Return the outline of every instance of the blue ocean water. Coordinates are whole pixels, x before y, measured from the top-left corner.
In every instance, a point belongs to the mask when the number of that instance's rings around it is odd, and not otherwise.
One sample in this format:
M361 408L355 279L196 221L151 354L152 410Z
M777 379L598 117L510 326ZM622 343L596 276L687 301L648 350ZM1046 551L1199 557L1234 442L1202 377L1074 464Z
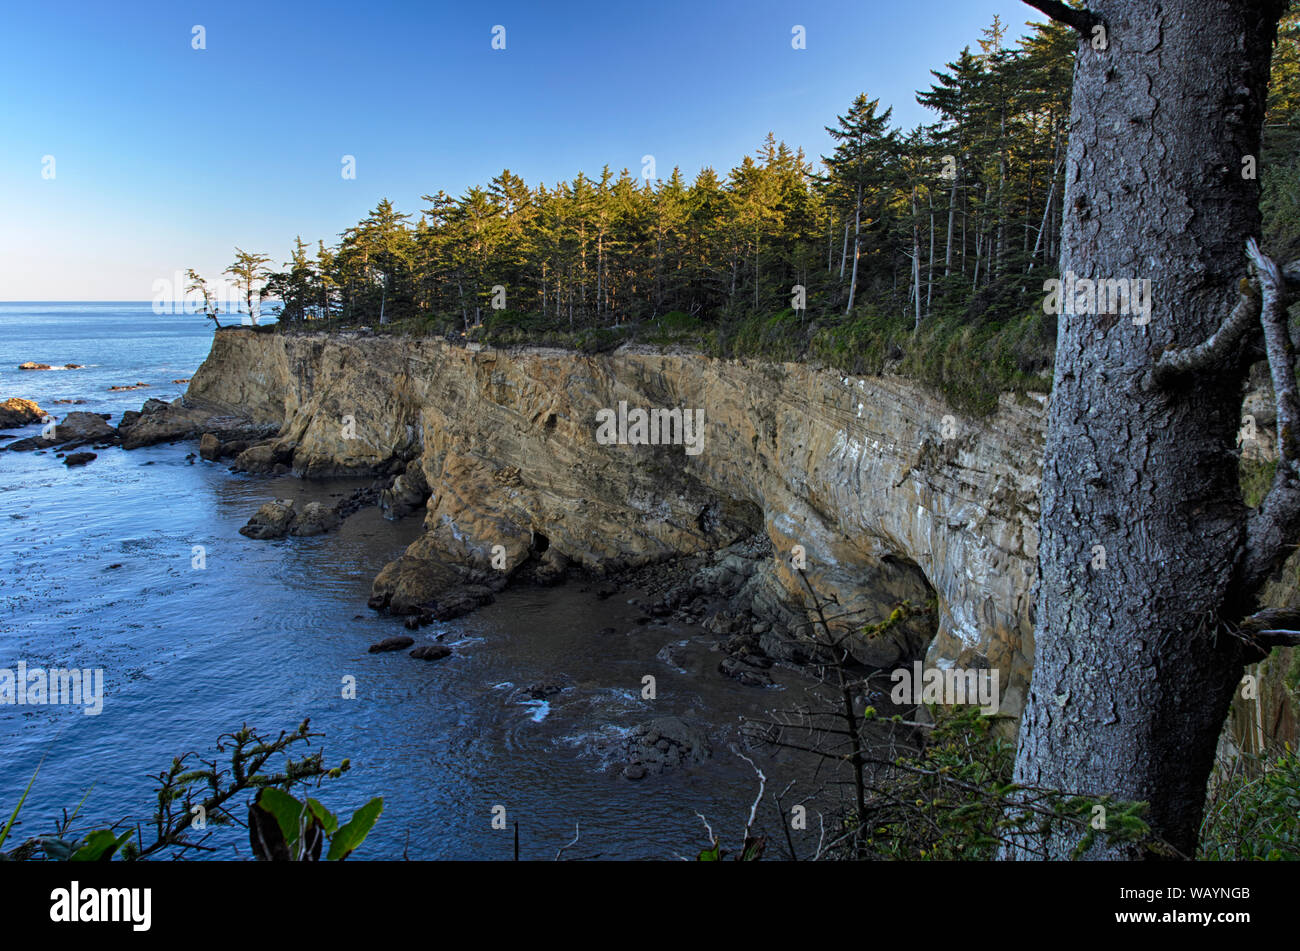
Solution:
M225 465L187 460L192 443L133 450L104 449L90 465L69 470L53 455L0 451L0 669L66 667L103 669L106 683L102 714L93 717L69 706L0 706L0 812L7 816L39 765L39 773L14 836L41 835L85 797L80 816L95 827L126 818L148 828L154 776L185 751L208 752L219 735L246 723L272 735L310 716L330 763L349 757L354 768L316 794L341 813L381 794L387 807L360 858L511 858L512 833L491 827L495 805L520 824L523 858L548 859L582 827L577 857L668 858L704 845L697 810L738 835L757 789L753 771L731 751L739 714L759 715L782 701L781 691L748 689L717 674L717 660L697 632L635 623L639 610L619 597L601 601L577 586L511 591L466 619L422 629L419 641L443 634L456 653L440 663L416 662L404 653L368 654L367 645L405 630L365 608L371 579L420 533L419 515L394 524L366 509L326 536L268 542L246 540L237 529L268 498L328 499L352 491L356 481L312 482L231 474ZM148 303L4 303L0 305L0 398L23 396L62 417L68 409L110 413L114 422L148 398L175 399L208 351L213 328L198 316L156 316ZM610 743L636 723L671 713L706 724L716 755L704 764L630 783L606 762ZM244 831L234 826L214 834L215 858L249 857ZM532 701L518 688L536 682L561 683L566 689L546 702ZM24 361L86 364L81 370L17 371ZM639 695L644 674L656 675L659 697L650 704ZM356 680L356 699L343 698L346 676ZM194 546L203 546L205 568L194 567ZM139 383L149 388L115 393L109 387ZM677 645L670 665L659 656L668 644ZM774 785L782 767L767 764Z

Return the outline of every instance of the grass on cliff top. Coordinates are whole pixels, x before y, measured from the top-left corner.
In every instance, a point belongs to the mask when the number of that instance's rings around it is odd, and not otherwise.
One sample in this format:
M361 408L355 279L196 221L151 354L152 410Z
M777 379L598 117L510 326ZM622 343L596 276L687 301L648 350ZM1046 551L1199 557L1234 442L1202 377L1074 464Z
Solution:
M464 336L459 315L412 317L382 325L369 324L373 333L469 339L497 347L546 346L592 354L609 352L625 344L680 348L724 359L740 358L777 362L806 362L853 375L897 373L922 382L939 393L957 410L977 416L994 411L1002 392L1049 391L1056 328L1041 314L972 321L967 316L935 317L914 332L911 319L879 314L861 307L850 316L802 317L791 310L707 321L676 311L648 320L601 327L570 328L565 320L506 310L490 312ZM300 329L331 332L348 328L341 321L313 321Z

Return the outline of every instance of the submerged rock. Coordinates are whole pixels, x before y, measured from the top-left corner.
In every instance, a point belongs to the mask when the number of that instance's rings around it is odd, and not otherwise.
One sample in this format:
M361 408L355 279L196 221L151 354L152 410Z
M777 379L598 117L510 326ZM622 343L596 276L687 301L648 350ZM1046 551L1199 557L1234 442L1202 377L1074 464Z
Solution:
M368 649L369 653L391 652L406 648L414 644L414 638L407 636L394 636L371 645Z
M438 660L449 656L453 653L451 648L441 644L428 644L416 648L410 652L410 656L414 658L429 661Z
M565 689L563 685L552 683L536 683L523 688L522 692L531 699L536 700L546 700L561 693Z
M85 465L97 458L97 454L92 452L75 452L68 455L64 460L64 465L70 467Z
M628 738L623 754L627 761L621 773L628 779L639 780L647 775L688 764L703 762L711 756L711 749L707 736L701 728L679 717L661 717L635 727Z

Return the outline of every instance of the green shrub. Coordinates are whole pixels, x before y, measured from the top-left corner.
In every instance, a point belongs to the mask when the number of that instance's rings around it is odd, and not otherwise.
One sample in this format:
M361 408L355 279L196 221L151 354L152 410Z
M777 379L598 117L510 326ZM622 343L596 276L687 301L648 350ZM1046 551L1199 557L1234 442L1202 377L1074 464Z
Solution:
M1209 796L1201 830L1199 857L1208 860L1238 861L1245 860L1300 860L1300 758L1288 748L1281 754L1268 759L1247 761L1217 784Z

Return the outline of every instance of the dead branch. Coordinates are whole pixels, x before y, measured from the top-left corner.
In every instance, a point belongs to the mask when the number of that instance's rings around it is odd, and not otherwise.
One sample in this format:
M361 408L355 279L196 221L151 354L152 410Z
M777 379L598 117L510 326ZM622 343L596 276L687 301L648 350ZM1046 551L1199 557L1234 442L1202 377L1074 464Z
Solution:
M1280 268L1260 250L1253 237L1247 244L1247 253L1257 273L1261 295L1260 316L1276 405L1278 466L1273 483L1259 508L1248 518L1244 556L1238 579L1240 589L1249 594L1256 592L1266 579L1273 574L1293 549L1293 540L1300 528L1300 455L1297 449L1296 425L1300 423L1300 396L1297 392L1295 353L1288 326L1286 313L1287 295L1285 279Z
M573 840L558 849L555 859L556 861L560 861L563 854L566 850L577 844L580 838L580 824L575 821L575 836Z
M1030 6L1044 13L1052 19L1071 27L1086 37L1091 37L1093 27L1103 23L1102 18L1088 9L1072 7L1058 0L1023 0Z

